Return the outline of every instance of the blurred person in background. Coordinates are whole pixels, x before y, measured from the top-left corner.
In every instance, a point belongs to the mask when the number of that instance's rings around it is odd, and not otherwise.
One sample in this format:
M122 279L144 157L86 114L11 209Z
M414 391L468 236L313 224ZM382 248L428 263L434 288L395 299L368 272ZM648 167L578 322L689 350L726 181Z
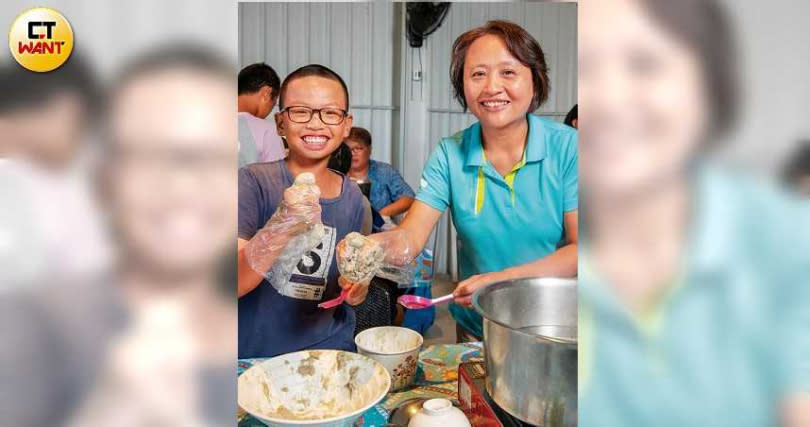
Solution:
M363 182L370 181L371 185L369 200L373 209L384 217L393 217L406 212L413 203L415 194L396 169L389 164L371 159L372 143L372 136L366 129L359 127L353 127L346 142L351 150L351 167L348 175L354 180Z
M85 396L94 379L106 342L116 329L120 319L110 302L114 293L109 284L112 263L111 244L92 182L94 177L93 138L98 120L100 89L94 70L81 52L75 52L62 67L47 73L31 72L12 62L0 66L0 188L3 200L0 204L0 324L3 330L3 348L0 352L0 395L4 396L0 410L4 424L19 426L51 425L69 416Z
M281 80L273 68L264 63L256 63L243 68L238 74L239 160L239 166L260 162L270 162L283 159L285 155L285 147L273 121L266 119L275 106L279 93Z
M784 182L788 187L796 192L799 196L810 198L810 141L805 140L800 142L798 147L789 155L788 159L783 168L783 178Z
M810 388L810 243L807 208L766 185L721 170L703 157L733 122L738 100L736 48L727 18L716 1L690 0L675 2L666 0L593 0L579 3L579 102L587 106L585 125L580 128L582 163L581 171L585 210L579 272L579 422L581 426L682 425L725 426L808 425L806 393Z
M110 304L119 306L126 319L96 366L97 378L87 399L75 415L71 425L150 425L163 426L224 424L233 419L216 419L217 415L233 413L234 397L228 387L233 385L232 364L236 356L232 338L236 323L235 306L224 290L234 280L232 230L236 217L234 150L236 122L234 115L232 66L207 49L191 45L167 46L134 58L113 82L108 104L102 186L119 243L118 278L113 285L119 294ZM232 274L223 285L223 266L227 264Z
M109 244L91 185L94 162L92 138L99 108L99 89L95 74L81 53L76 52L63 66L49 73L31 72L12 62L0 66L0 159L0 192L7 204L0 214L0 267L8 275L1 286L18 286L47 285L55 275L64 279L95 275L106 270L110 262Z
M566 116L563 123L576 129L578 128L578 104L575 104Z

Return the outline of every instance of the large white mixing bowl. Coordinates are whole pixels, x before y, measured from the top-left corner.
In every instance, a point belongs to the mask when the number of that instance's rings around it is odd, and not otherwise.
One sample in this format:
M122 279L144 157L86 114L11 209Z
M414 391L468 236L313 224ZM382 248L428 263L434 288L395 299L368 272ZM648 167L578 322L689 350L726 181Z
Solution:
M308 350L275 357L254 365L238 378L238 405L254 417L270 426L351 426L367 410L381 401L389 390L391 383L390 376L382 365L374 360L358 354L334 350Z

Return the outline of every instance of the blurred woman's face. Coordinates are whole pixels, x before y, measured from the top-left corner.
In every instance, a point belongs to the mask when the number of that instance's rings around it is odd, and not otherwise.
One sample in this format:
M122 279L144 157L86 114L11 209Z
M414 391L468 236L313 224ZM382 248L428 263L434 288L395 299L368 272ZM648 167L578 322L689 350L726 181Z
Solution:
M580 129L581 176L585 192L595 197L618 197L654 191L669 182L682 178L689 160L698 149L706 129L709 115L706 89L700 61L692 49L648 15L639 2L632 0L609 0L589 3L579 11L579 102L583 108L584 125Z
M532 100L534 92L531 70L511 54L502 39L494 35L486 35L477 39L469 46L465 59L463 74L464 95L470 112L480 121L483 127L500 129L524 120Z

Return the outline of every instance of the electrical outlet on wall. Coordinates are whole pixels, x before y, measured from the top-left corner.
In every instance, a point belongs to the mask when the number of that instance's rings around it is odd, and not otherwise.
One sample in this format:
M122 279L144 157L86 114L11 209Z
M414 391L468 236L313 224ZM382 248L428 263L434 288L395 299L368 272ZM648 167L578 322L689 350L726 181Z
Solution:
M414 70L412 74L412 80L415 81L421 81L422 79L422 70Z

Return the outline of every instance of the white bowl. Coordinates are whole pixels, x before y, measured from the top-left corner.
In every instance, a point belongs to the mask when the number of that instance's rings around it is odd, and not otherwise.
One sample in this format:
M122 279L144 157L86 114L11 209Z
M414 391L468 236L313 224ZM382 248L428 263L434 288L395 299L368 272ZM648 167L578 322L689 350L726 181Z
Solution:
M238 378L238 403L240 407L257 419L270 426L298 426L307 425L330 426L351 426L367 410L382 400L390 389L390 379L384 367L379 363L367 357L358 354L334 350L309 350L278 356L252 366Z
M459 409L454 407L450 401L446 399L431 399L423 403L422 410L415 414L410 420L408 427L470 427L471 425L465 414Z
M355 336L355 342L359 353L368 356L381 363L391 376L392 384L391 390L393 391L401 389L411 384L415 376L419 355L423 342L423 338L419 333L406 328L391 326L382 326L368 329Z

